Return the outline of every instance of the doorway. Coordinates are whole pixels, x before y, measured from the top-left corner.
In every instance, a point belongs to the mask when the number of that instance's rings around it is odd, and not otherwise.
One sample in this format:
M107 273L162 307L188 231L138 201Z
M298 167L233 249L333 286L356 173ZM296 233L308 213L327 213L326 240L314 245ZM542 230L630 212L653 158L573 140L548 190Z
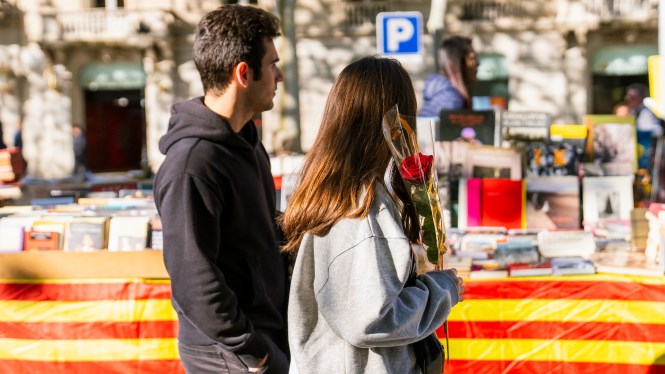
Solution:
M146 128L145 116L142 105L143 95L141 89L120 89L118 90L85 90L85 123L87 147L86 157L88 169L93 172L106 172L136 170L142 168L142 155L145 148Z

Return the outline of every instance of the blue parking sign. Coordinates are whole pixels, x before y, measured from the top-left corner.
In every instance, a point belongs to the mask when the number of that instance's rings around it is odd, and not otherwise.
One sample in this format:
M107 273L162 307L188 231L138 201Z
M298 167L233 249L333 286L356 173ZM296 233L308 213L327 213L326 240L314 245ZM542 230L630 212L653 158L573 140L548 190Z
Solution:
M376 23L377 27L377 48L379 54L394 55L407 55L420 54L422 50L422 17L421 12L411 11L409 12L382 12L377 15Z

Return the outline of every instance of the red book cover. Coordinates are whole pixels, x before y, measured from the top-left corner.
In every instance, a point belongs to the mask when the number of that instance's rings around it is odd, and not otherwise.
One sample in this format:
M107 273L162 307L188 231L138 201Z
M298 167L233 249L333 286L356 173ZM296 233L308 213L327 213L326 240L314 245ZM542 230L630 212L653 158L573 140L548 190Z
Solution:
M524 180L519 180L496 178L485 178L482 183L482 190L481 199L482 203L481 220L482 226L501 226L508 229L525 228L525 195Z
M479 178L471 178L467 180L467 226L472 227L481 225L481 194L483 179Z
M59 250L60 235L58 232L46 231L35 231L31 230L25 232L24 247L24 251L39 250Z

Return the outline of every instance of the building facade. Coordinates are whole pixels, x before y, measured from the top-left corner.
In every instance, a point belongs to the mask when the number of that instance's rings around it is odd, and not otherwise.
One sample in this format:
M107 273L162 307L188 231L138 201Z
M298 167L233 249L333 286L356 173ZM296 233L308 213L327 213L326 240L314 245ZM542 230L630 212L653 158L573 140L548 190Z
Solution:
M194 29L202 14L220 5L220 1L155 0L149 2L114 0L0 0L0 115L6 144L13 145L13 133L22 126L24 156L28 162L28 174L40 178L60 178L68 175L73 167L71 127L77 124L86 129L89 168L94 172L157 169L163 157L157 149L158 139L166 132L171 104L203 93L191 56ZM426 24L423 37L424 52L420 61L404 61L419 95L426 77L435 71L435 46L442 38L455 34L471 36L481 61L476 95L504 97L508 110L547 112L556 123L580 123L585 113L610 113L613 105L622 100L625 86L634 82L648 83L646 58L657 53L657 0L428 0L396 1L353 0L296 0L294 21L298 84L300 143L304 152L313 144L327 95L337 75L349 62L376 53L376 14L387 11L420 11ZM284 143L282 99L287 95L281 91L275 109L262 115L263 142L270 151L279 151ZM263 0L257 4L274 12L277 7L275 0ZM283 38L276 42L281 49L289 45Z

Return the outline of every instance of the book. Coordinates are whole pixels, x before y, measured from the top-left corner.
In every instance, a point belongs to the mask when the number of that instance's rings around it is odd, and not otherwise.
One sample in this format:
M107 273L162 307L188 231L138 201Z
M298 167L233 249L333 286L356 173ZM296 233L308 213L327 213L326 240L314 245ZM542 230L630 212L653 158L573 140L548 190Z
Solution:
M526 226L525 213L525 196L524 181L520 179L487 178L482 180L481 213L481 226L502 226L508 229L515 228L523 228Z
M108 251L124 251L143 250L147 248L148 240L148 227L151 216L125 216L121 215L111 217L109 224L108 241Z
M658 258L650 258L644 251L632 249L628 242L621 246L613 246L597 252L593 253L590 258L595 264L599 273L605 273L635 275L657 276L661 276L665 274L665 260L662 255Z
M19 252L23 250L24 246L25 227L26 223L17 220L11 217L0 218L0 253L6 253Z
M532 263L538 261L540 257L535 241L527 239L525 240L507 237L503 240L497 241L493 254L493 259L504 264L517 263Z
M25 246L25 250L31 250L34 246L47 247L49 248L38 248L41 249L62 250L64 245L64 239L67 222L67 220L72 217L68 215L57 216L59 215L51 215L47 216L44 216L32 222L30 229L26 228ZM50 235L39 235L39 233L44 233Z
M475 136L473 140L476 144L493 145L498 143L498 133L496 124L495 113L493 110L478 111L468 110L441 110L440 115L439 130L440 140L448 141L461 140L464 138L462 132L470 132L464 129L472 129Z
M39 231L31 229L25 232L24 243L24 251L41 250L61 250L62 236L60 232L41 230Z
M450 255L444 256L443 267L444 269L454 268L457 270L457 274L459 277L466 278L468 277L471 270L472 262L472 258L468 257L463 257L457 256Z
M159 215L158 215L151 218L149 222L148 248L158 250L163 250L163 239L162 224L161 219Z
M581 230L545 230L537 234L538 249L541 255L546 258L557 257L589 257L596 249L596 243L592 232Z
M581 216L580 212L581 206L579 178L575 176L529 176L525 178L526 198L526 227L531 228L537 228L553 230L558 229L581 229Z
M468 226L481 226L482 224L481 220L482 216L482 205L481 201L482 197L482 184L483 180L478 178L466 179L466 209L467 207L466 221Z
M528 112L504 111L500 113L499 127L500 143L503 147L518 147L536 142L546 143L549 139L549 129L551 122L551 115L541 112Z
M637 167L637 146L635 120L633 116L597 115L591 115L589 114L584 117L586 126L588 127L588 137L586 145L586 154L589 161L602 165L611 164L613 168L609 168L613 175L632 175Z
M552 275L556 276L565 275L572 275L595 274L596 270L595 264L591 260L580 257L557 257L551 259Z
M545 276L553 274L553 269L552 264L550 259L546 259L542 261L530 262L517 262L509 264L508 267L509 276L513 277L526 276Z
M647 246L647 239L649 236L649 220L646 218L647 210L646 208L635 208L630 211L630 243L633 248L645 250Z
M469 277L473 279L486 278L499 278L508 276L508 269L506 265L500 262L498 262L492 259L473 259L470 274L469 272Z
M629 221L630 219L630 213L634 206L633 197L633 175L620 176L584 177L582 180L582 190L583 220L584 227L595 227L602 221L619 219Z
M469 145L462 168L461 176L465 178L499 178L522 179L522 156L517 150L487 146Z
M508 229L525 227L525 200L523 180L519 180L496 178L462 178L459 183L458 210L458 228L463 229L480 226L499 226Z
M552 124L549 129L550 133L549 138L551 143L557 144L566 143L581 148L582 152L585 149L587 140L588 129L585 125L579 124Z
M107 237L108 217L77 217L71 219L68 223L65 236L65 240L64 251L73 252L88 252L106 249Z

